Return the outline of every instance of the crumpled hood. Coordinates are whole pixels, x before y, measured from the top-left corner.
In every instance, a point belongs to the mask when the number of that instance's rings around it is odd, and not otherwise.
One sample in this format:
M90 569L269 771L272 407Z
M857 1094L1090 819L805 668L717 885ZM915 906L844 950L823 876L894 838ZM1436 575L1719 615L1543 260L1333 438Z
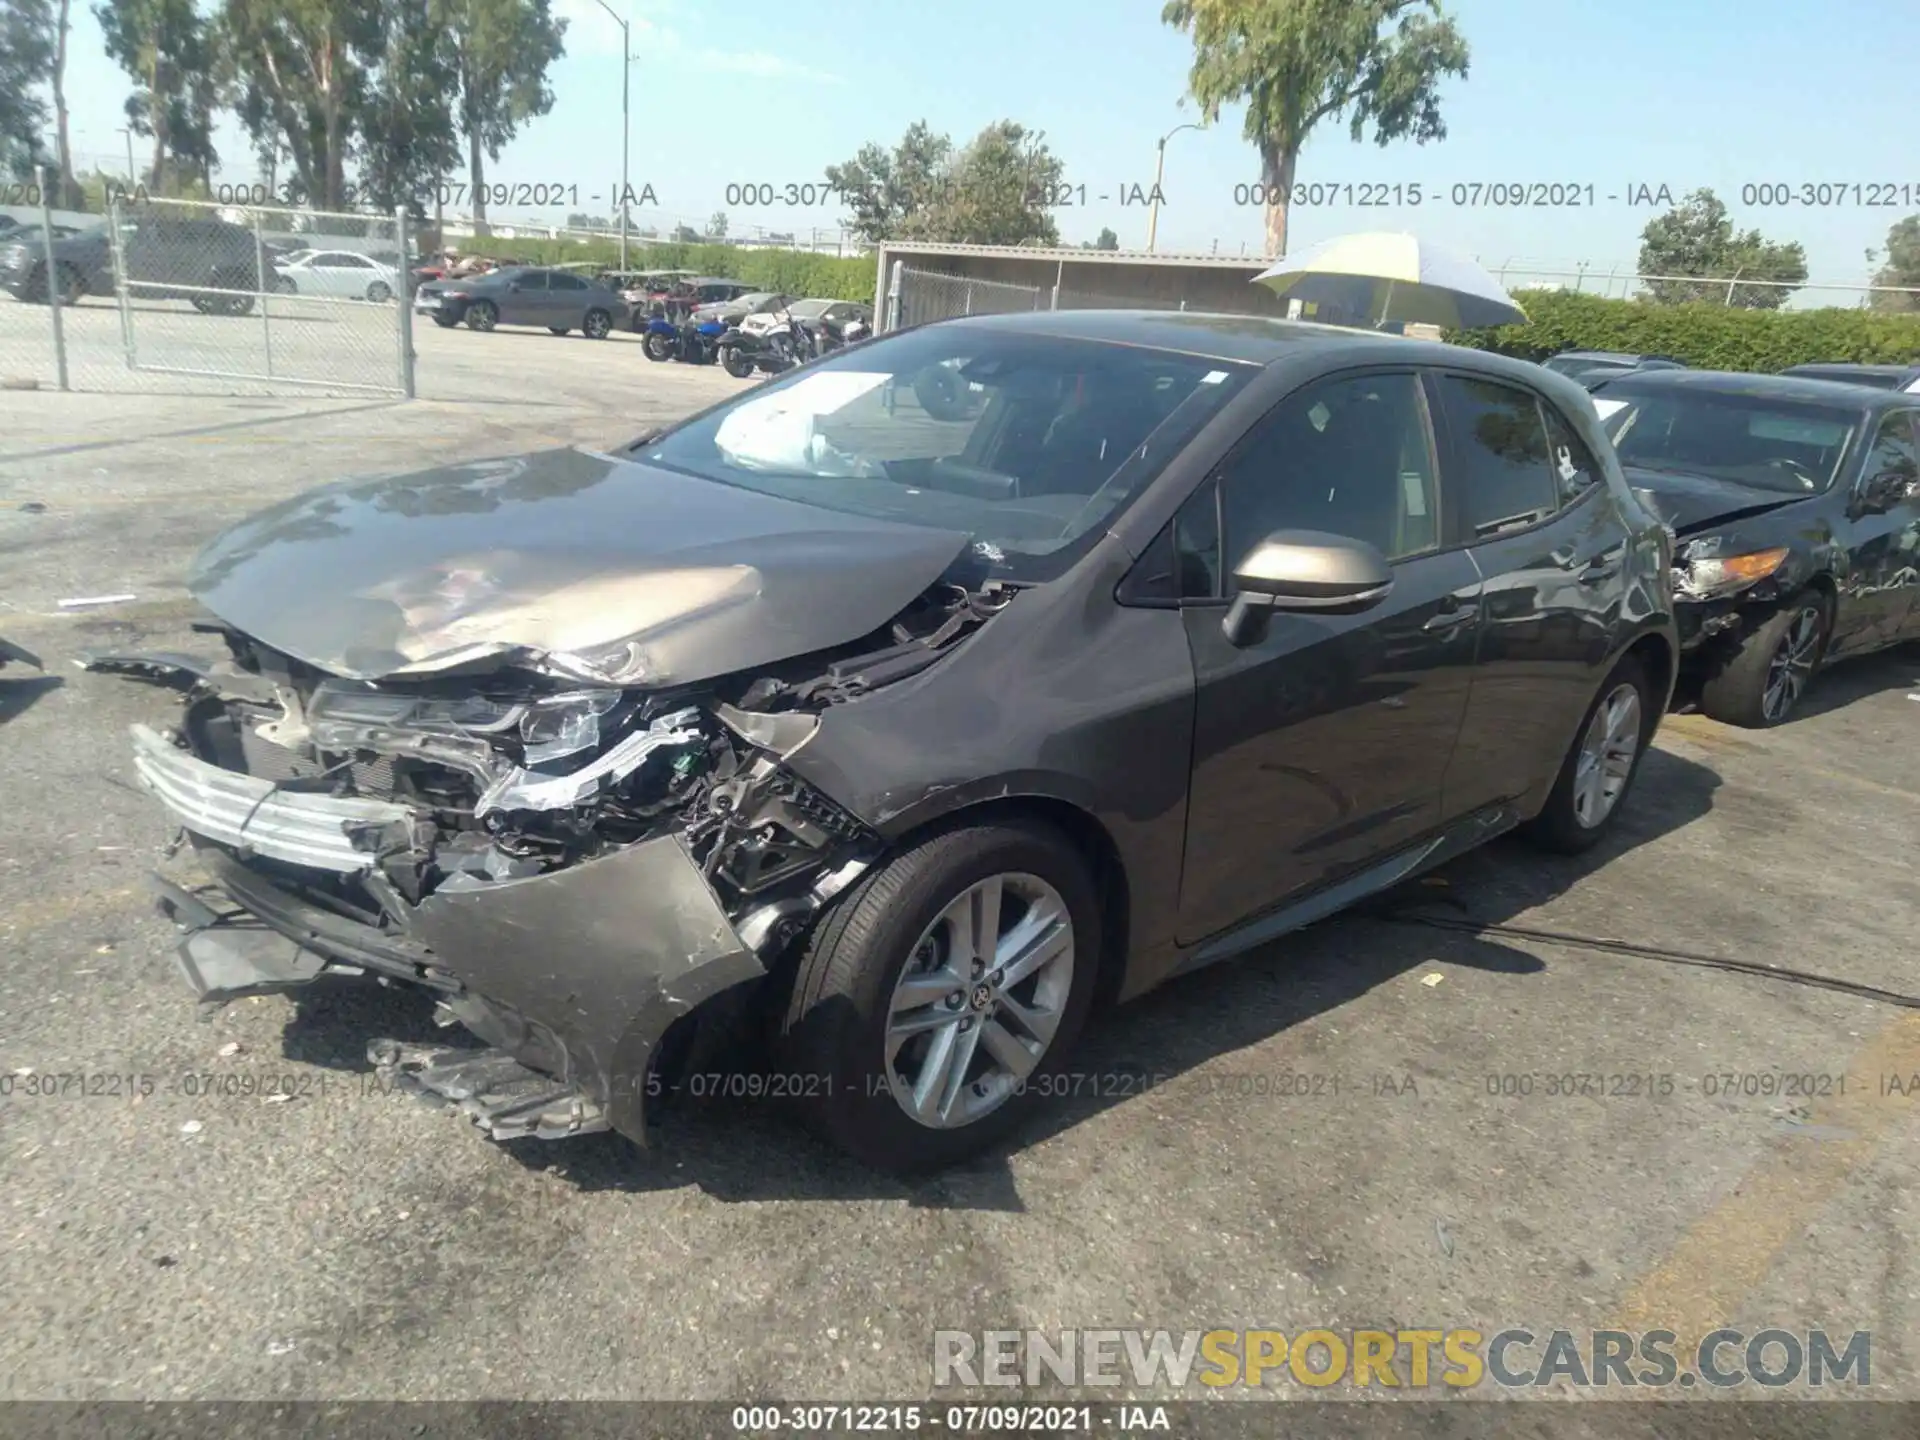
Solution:
M1814 493L1789 494L1761 489L1706 475L1649 469L1628 465L1622 468L1630 485L1676 535L1683 536L1703 528L1815 498Z
M221 534L197 559L189 583L194 596L220 619L283 653L337 675L366 680L513 663L610 684L663 686L695 682L852 641L883 624L941 576L969 542L965 534L857 517L581 450L558 449L393 478L330 486L263 511Z

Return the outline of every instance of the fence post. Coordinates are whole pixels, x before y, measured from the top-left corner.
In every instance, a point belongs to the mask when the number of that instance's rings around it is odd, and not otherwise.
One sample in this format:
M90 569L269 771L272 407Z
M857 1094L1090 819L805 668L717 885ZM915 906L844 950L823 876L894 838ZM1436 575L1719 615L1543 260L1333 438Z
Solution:
M406 399L416 398L416 387L412 330L410 245L407 233L407 208L402 204L394 209L397 257L394 299L397 309L398 358L400 387Z
M40 209L44 262L44 292L51 319L58 389L63 392L70 389L61 312L65 287L59 275L55 261L54 239L45 168L35 166L35 183Z
M271 285L269 279L262 230L262 211L256 207L253 212L253 226L256 255L256 286L258 290L263 331L264 365L267 378L273 378L273 367L271 350L270 301Z
M131 371L139 369L134 324L126 259L120 193L114 192L108 196L109 249L126 366Z

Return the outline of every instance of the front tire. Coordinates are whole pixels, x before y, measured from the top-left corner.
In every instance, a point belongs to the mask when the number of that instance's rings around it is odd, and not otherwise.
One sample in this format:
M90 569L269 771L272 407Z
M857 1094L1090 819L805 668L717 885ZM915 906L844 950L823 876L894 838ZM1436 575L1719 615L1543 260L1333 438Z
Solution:
M948 1166L993 1144L1025 1119L1063 1065L1090 1009L1101 952L1100 908L1087 861L1063 835L1047 826L1014 820L938 830L869 874L822 918L804 944L778 1042L793 1075L808 1077L806 1119L815 1130L869 1166L898 1174Z
M649 361L664 362L671 359L675 348L674 343L670 337L654 332L648 332L643 342L643 350Z
M1766 728L1781 723L1794 712L1824 654L1830 631L1829 609L1820 594L1803 590L1764 622L1742 636L1734 652L1701 688L1700 709L1711 718L1742 728Z
M1634 656L1625 656L1609 675L1587 711L1542 812L1525 827L1528 837L1544 848L1568 855L1583 852L1602 840L1625 803L1658 718L1657 700L1643 664Z
M612 318L606 310L594 309L587 312L583 321L582 332L585 337L592 340L606 339L612 328Z
M466 311L465 322L471 330L482 332L492 331L497 323L497 310L490 301L474 301Z
M556 327L548 327L550 334L557 336L564 336L569 333L569 327L562 326Z
M393 293L390 287L383 281L376 280L369 285L366 294L366 298L370 303L383 304L391 300Z
M454 328L460 323L458 317L442 313L435 313L432 317L434 324L441 328Z

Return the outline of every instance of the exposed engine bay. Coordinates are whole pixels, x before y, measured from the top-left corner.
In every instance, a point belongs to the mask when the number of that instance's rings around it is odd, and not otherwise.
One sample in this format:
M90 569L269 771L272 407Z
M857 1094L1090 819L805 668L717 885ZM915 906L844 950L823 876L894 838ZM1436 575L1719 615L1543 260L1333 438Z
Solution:
M225 638L231 660L213 667L170 656L97 656L88 667L161 681L191 680L177 737L193 755L229 771L272 782L276 794L398 802L410 820L349 828L353 844L366 857L357 874L299 866L298 886L310 898L366 924L393 924L430 895L548 873L666 833L679 833L733 920L743 924L771 904L752 934L767 944L792 933L812 907L799 899L818 872L846 862L871 838L862 824L779 762L812 733L812 713L917 673L1010 601L1013 591L995 581L976 591L944 581L928 590L881 631L836 651L673 692L584 687L523 669L380 683L332 677L218 623L197 627ZM250 847L244 831L234 849L243 860L275 860L267 838Z

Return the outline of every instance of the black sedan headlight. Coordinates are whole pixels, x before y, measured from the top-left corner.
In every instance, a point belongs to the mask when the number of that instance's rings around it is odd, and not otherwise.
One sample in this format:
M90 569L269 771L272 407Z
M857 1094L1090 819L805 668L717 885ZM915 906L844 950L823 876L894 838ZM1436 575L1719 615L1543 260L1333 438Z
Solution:
M1790 551L1784 546L1732 555L1683 553L1678 556L1672 572L1676 594L1682 599L1705 600L1725 597L1742 591L1774 575L1788 559Z

